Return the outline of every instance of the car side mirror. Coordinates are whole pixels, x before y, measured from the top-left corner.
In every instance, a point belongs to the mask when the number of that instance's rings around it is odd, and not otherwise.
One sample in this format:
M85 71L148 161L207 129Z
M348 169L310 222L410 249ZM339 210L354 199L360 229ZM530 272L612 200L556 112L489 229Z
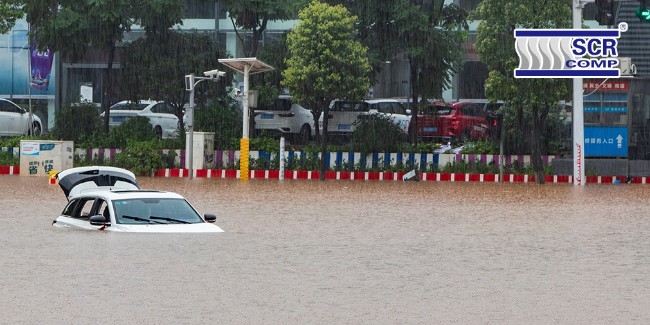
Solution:
M406 109L406 115L412 115L412 113L411 109Z
M89 220L90 224L96 226L101 226L106 224L109 223L109 220L106 220L103 215L94 215L89 218Z
M216 216L213 214L206 214L208 213L204 214L204 218L206 222L213 223L216 221Z

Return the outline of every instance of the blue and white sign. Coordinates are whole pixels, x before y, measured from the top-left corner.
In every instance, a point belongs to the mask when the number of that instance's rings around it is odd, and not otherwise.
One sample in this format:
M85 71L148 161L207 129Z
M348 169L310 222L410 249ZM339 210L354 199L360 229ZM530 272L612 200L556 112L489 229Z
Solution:
M598 157L628 157L628 127L585 127L584 132L585 156Z
M620 23L618 29L594 29L590 30L572 29L515 29L514 34L516 39L515 48L520 60L519 67L513 71L515 78L619 78L620 74L617 46L620 33L627 30L627 23Z

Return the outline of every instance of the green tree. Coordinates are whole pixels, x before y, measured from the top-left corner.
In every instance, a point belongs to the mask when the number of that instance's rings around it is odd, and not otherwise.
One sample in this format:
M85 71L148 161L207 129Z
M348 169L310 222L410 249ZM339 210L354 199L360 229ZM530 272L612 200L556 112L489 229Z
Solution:
M466 36L464 30L468 29L466 12L454 4L445 5L443 0L424 1L418 0L398 0L396 4L394 15L399 47L404 50L410 66L410 82L413 114L417 116L420 98L424 101L430 98L441 98L443 90L450 87L453 74L459 70L463 61L463 48L459 46ZM417 140L416 132L413 132L413 141Z
M298 10L304 7L306 0L300 0L278 1L258 0L224 0L223 4L229 15L236 33L242 43L246 57L256 57L259 45L259 40L266 29L269 21L282 20L286 20L292 18ZM239 29L250 30L251 36L247 41L244 35L240 34Z
M120 92L132 100L140 100L144 98L152 98L165 101L175 107L177 115L182 126L184 105L189 101L189 92L185 90L184 76L193 73L198 76L203 76L203 71L219 68L218 58L225 57L225 52L217 47L212 38L206 34L195 32L185 33L171 30L166 32L151 34L147 37L139 39L128 45L125 50L120 78ZM226 78L221 79L217 84L205 81L199 84L195 92L195 102L204 104L208 96L221 97L226 96L226 86L233 73L228 73Z
M477 9L476 17L482 19L477 29L476 47L480 60L485 63L489 70L489 75L485 85L486 96L493 101L502 100L508 103L515 111L515 119L522 129L528 124L523 117L527 116L531 118L528 136L531 153L531 162L534 170L536 182L544 183L544 175L542 159L542 131L546 126L549 114L559 101L570 97L571 83L569 79L514 79L513 73L519 62L515 49L514 28L570 28L572 24L571 15L571 2L563 0L547 0L543 3L512 0L483 0Z
M392 60L397 57L406 57L409 62L410 81L412 102L417 104L420 99L441 98L443 91L451 86L452 76L461 67L463 60L463 51L460 45L467 35L467 12L454 4L445 4L445 0L431 0L427 1L417 0L330 0L331 3L344 3L358 18L358 37L369 50L369 59L375 75L380 72L386 60ZM414 104L412 113L417 114L418 106Z
M105 133L109 130L110 111L108 109L113 93L113 65L115 60L117 43L123 40L125 33L130 31L132 25L137 24L143 27L147 34L156 33L167 29L176 24L182 23L183 8L185 2L181 0L148 0L140 1L118 0L59 0L53 1L25 0L25 9L28 21L31 25L30 37L41 47L60 52L65 60L76 62L92 51L106 55L105 59L106 65L104 87L102 99L102 110L106 112L104 124Z
M355 40L355 25L356 17L352 16L346 8L340 5L331 6L315 0L299 13L300 22L289 34L287 39L290 55L286 62L287 66L283 73L283 83L290 91L295 101L306 104L313 111L315 126L322 113L327 116L330 102L335 99L360 100L367 92L370 85L369 77L370 67L367 56L367 50L359 41ZM325 157L327 146L327 129L328 118L323 118L323 125L324 134L321 138L321 154ZM320 179L325 180L325 159L321 159L321 168Z
M23 18L24 14L23 9L20 9L21 3L22 2L10 0L5 0L0 3L0 34L4 34L10 31L13 27L17 19Z

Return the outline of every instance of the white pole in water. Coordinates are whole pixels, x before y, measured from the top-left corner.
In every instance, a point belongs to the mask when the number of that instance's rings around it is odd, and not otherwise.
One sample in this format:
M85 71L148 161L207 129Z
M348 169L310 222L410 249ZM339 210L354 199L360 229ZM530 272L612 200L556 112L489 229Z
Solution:
M280 140L279 159L279 178L280 180L284 180L284 166L285 146L285 138L281 136Z

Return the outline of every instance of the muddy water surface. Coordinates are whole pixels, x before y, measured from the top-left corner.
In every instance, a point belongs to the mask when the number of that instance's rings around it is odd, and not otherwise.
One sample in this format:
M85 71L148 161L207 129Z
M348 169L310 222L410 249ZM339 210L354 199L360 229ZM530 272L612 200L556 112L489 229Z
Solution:
M569 185L498 184L368 181L303 181L140 178L142 188L170 190L183 194L202 212L213 212L225 233L204 235L164 234L122 234L77 231L52 227L51 222L67 203L61 191L42 178L0 176L0 303L0 324L385 324L485 323L506 324L650 324L650 185L589 185L582 189Z

